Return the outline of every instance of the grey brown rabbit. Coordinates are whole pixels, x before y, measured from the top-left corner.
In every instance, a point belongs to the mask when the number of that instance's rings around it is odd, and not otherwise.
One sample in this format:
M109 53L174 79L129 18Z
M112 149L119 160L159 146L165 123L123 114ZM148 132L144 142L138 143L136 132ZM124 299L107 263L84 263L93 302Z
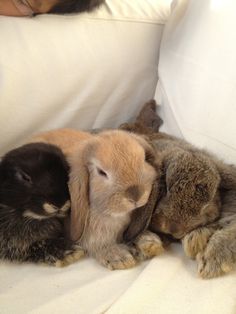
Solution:
M206 156L204 153L185 142L163 133L157 132L161 123L161 121L155 112L155 102L151 101L145 105L134 123L124 124L120 127L135 132L145 134L155 149L157 155L162 162L161 191L156 195L157 205L152 216L149 228L153 231L171 235L175 238L180 239L186 234L197 227L213 221L219 216L220 201L218 189L220 178L217 168L213 163L210 157ZM157 124L153 123L156 116ZM133 226L128 227L133 230Z
M131 124L125 124L120 127L122 128L145 135L157 149L157 153L161 153L163 159L162 196L152 216L149 228L156 232L162 232L170 234L176 238L182 239L184 249L187 255L198 260L198 271L201 277L206 278L214 277L230 271L235 267L236 263L236 169L233 165L228 165L219 160L214 156L205 151L196 148L190 144L184 141L163 133L159 132L160 120L155 111L156 107L155 101L151 101L146 104L135 122ZM135 226L138 223L132 220L128 230L131 235L133 229L132 222ZM154 117L157 116L157 123L153 124Z
M74 245L72 241L68 240L65 236L64 227L64 221L69 213L70 207L70 198L67 184L68 178L69 167L60 149L52 145L41 143L35 144L28 144L12 150L3 157L0 163L0 258L6 260L22 262L42 262L59 266L69 263L70 258L77 259L83 255L83 250Z

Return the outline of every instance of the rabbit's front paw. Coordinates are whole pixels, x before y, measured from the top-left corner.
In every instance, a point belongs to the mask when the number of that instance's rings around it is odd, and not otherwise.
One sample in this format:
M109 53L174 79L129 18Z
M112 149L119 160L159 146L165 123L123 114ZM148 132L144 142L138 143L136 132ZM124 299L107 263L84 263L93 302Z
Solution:
M136 265L136 261L132 254L130 253L128 248L124 245L117 245L107 249L103 256L103 254L102 254L99 259L100 263L111 270L124 269L132 268Z
M204 252L198 254L196 259L198 263L198 273L203 279L208 279L222 275L229 272L236 267L236 248L233 242L225 238L220 232L214 234L210 240Z
M68 250L64 252L64 257L65 258L56 260L54 265L57 267L64 267L69 265L81 259L85 254L85 252L82 247L81 247L77 245L73 245L72 249Z
M206 227L202 227L195 230L189 233L183 238L182 243L184 250L185 254L189 257L195 259L198 253L203 252L213 232L212 230Z
M164 250L163 244L159 236L154 233L149 231L144 231L138 238L135 242L135 245L138 250L139 254L138 255L138 259L143 260L149 259L162 253Z

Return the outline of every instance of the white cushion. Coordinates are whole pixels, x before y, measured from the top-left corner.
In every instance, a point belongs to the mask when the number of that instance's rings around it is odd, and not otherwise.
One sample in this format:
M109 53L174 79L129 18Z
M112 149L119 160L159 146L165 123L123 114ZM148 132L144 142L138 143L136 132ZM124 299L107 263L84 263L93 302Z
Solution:
M0 36L1 40L0 57L0 115L1 153L15 145L21 143L22 139L32 133L53 128L63 127L90 128L115 126L136 114L143 102L153 97L157 79L157 67L160 42L164 24L170 11L169 6L170 0L131 1L127 0L107 0L107 4L92 14L88 14L64 16L40 16L33 18L13 18L0 16Z
M157 94L158 100L162 102L161 112L165 121L164 130L178 136L182 136L194 144L209 149L229 162L236 162L236 90L235 86L236 76L236 1L232 0L184 0L178 2L169 21L166 26L161 47L159 69L160 79Z

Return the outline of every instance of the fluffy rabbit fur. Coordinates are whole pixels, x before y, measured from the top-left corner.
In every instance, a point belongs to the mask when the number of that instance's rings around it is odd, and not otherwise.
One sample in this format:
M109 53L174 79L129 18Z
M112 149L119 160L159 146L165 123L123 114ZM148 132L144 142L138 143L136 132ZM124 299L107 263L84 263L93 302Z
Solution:
M149 229L159 232L169 233L175 237L182 240L185 252L189 256L197 259L198 265L198 271L201 277L206 278L211 278L230 271L236 266L236 167L232 165L228 165L219 160L214 156L205 151L198 149L184 141L159 132L160 121L158 116L157 122L153 124L156 105L154 101L150 101L144 107L135 123L121 125L124 129L143 134L145 134L161 154L163 161L163 173L162 196L152 217ZM132 221L130 227L132 232Z
M94 256L101 264L111 269L120 269L132 267L137 263L133 255L136 251L122 243L122 235L130 220L130 215L135 208L143 206L147 203L152 187L160 169L152 148L142 137L119 130L107 131L95 134L67 129L46 132L32 139L34 141L42 141L59 146L66 155L71 167L69 186L71 198L71 237L85 249L90 256ZM137 248L147 247L143 244L143 239L150 239L150 234L144 233L142 237L137 240L136 244ZM155 239L160 240L156 235Z
M74 246L70 240L66 240L64 236L63 225L63 221L70 209L70 198L67 184L69 167L60 149L51 145L38 143L25 145L11 151L4 156L0 163L0 258L15 261L23 261L44 262L50 264L62 265L68 262L73 255L73 260L83 255L83 251Z

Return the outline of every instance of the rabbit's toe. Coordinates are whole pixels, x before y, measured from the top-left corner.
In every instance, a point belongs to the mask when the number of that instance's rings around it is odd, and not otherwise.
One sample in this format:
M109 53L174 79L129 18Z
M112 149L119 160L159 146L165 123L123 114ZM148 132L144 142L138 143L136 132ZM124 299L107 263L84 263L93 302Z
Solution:
M145 231L145 232L141 234L135 243L136 246L139 252L140 258L141 259L148 259L158 255L162 253L164 250L163 244L160 238L155 234L149 231Z
M235 261L232 253L227 246L215 246L214 244L208 243L211 245L208 245L203 253L199 253L196 258L197 259L198 267L198 274L204 279L208 279L220 276L229 272L235 267Z
M188 257L195 259L198 253L203 252L212 234L212 230L206 227L202 227L204 228L199 228L189 233L183 238L182 242L185 253Z
M111 270L117 270L128 269L134 267L136 264L136 262L132 255L128 256L130 257L120 258L122 259L111 260L107 261L107 267Z
M63 259L60 259L56 260L54 265L57 267L64 267L76 262L77 261L81 259L85 254L85 252L81 247L75 246L73 250L70 250L66 251Z
M101 258L100 257L100 261L103 265L111 270L118 270L131 268L135 266L136 265L136 261L132 254L126 248L117 246L118 247L113 248L109 251Z

